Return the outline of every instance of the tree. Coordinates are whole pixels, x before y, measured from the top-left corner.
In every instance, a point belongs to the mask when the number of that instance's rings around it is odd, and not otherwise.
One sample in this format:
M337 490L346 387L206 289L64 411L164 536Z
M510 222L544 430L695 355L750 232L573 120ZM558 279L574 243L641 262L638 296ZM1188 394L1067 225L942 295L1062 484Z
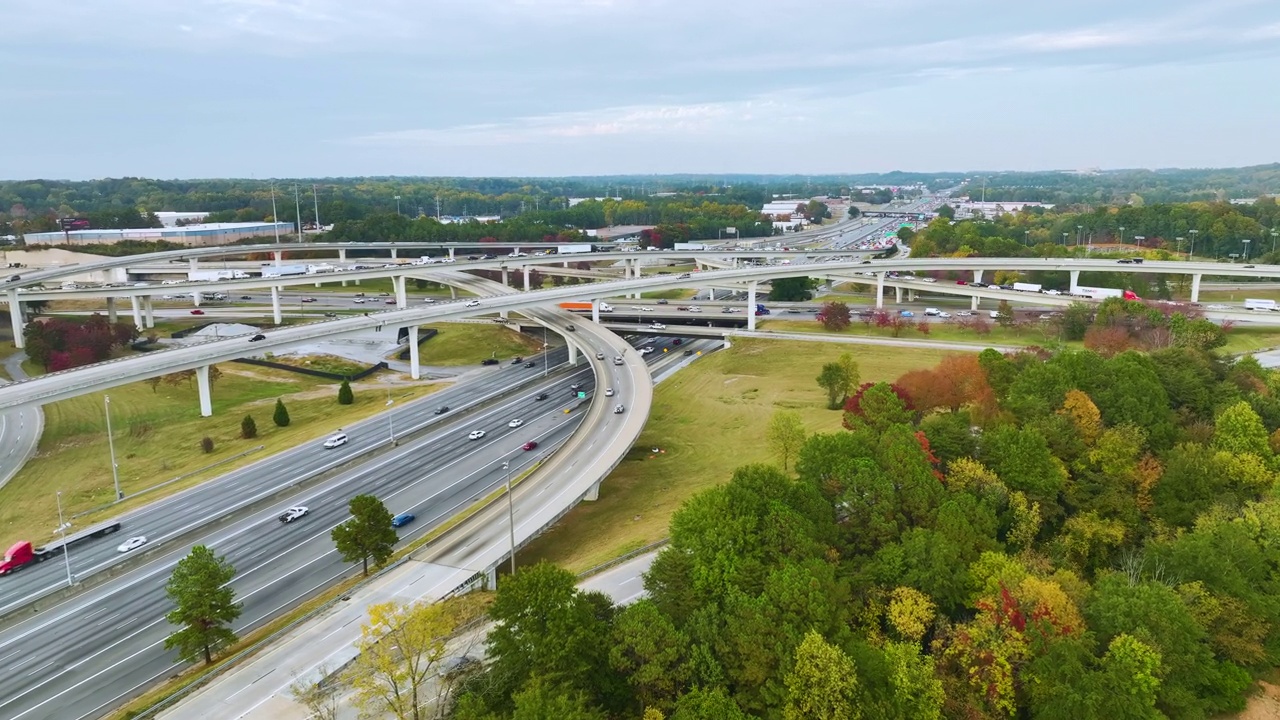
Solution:
M273 422L278 427L287 427L291 421L288 411L283 402L282 399L278 398L273 415Z
M1101 414L1096 406L1086 393L1079 390L1074 389L1067 392L1062 407L1058 412L1068 417L1085 445L1092 445L1102 432Z
M851 313L849 307L845 302L825 302L817 316L826 331L839 332L848 328L851 323Z
M342 676L354 691L354 703L366 717L380 717L390 712L399 720L423 720L434 713L429 712L431 680L448 653L447 641L457 622L445 603L402 604L389 602L369 606L369 622L361 625L361 637L356 644L359 654Z
M331 671L323 664L317 668L316 672L321 679L317 682L305 682L295 677L295 682L289 687L289 693L295 701L306 709L315 720L337 720L339 711L342 706L342 697L346 684L336 678L331 677Z
M241 605L235 602L235 592L229 584L236 571L224 558L216 556L210 548L199 545L192 548L190 554L178 562L166 586L166 594L176 607L166 615L166 621L180 628L165 639L165 649L176 648L181 660L193 662L202 657L206 663L211 663L215 652L236 642L237 637L230 626L241 614Z
M954 220L955 216L955 210L950 204L942 204L937 211L937 216L946 220Z
M1239 401L1224 410L1215 420L1214 447L1233 453L1249 453L1268 460L1271 454L1267 431L1257 413L1244 401Z
M788 410L779 410L774 413L766 432L766 437L772 451L781 462L785 471L789 470L789 463L797 454L807 438L807 434L802 420L797 412Z
M807 277L792 277L790 278L779 278L772 281L768 299L772 301L787 301L798 302L810 300L813 296L811 291L814 286L814 281Z
M787 696L782 712L784 720L856 720L861 717L861 710L857 702L858 688L858 677L853 661L840 649L829 644L817 633L810 630L795 651L795 662L785 681Z
M215 444L211 437L205 436L200 440L200 446L203 453L208 454L212 453L215 447Z
M344 405L350 405L354 403L354 395L349 381L344 379L339 389L338 396L338 403Z
M845 374L839 363L832 362L824 364L819 375L815 381L826 391L828 400L827 409L840 409L842 389L845 385Z
M610 665L625 676L643 707L670 710L689 679L687 660L689 641L686 635L677 629L668 617L661 613L651 600L643 599L625 608L617 617L613 630L613 646L610 652Z
M894 424L910 424L914 416L913 407L905 391L895 385L882 382L864 384L844 405L844 424L846 428L854 428L860 421L880 433Z
M524 689L513 697L514 707L510 720L606 720L606 715L598 709L591 707L584 693L556 686L540 677L534 677Z
M352 498L349 504L351 518L334 528L331 533L332 540L344 561L349 562L362 561L363 575L368 576L370 558L379 567L394 553L394 545L398 538L392 523L392 515L378 498L372 495L362 494Z
M748 720L749 716L721 688L697 688L680 697L670 720Z
M1012 327L1015 322L1014 312L1009 302L1003 299L998 303L996 320L999 325L1007 329Z
M242 420L241 425L241 437L244 439L254 439L257 435L256 423L252 417L253 416L247 414Z

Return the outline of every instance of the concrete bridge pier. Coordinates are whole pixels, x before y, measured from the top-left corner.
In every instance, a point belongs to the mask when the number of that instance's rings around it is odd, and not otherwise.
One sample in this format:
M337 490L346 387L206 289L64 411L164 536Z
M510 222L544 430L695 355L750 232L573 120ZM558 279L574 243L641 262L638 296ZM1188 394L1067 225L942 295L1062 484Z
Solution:
M973 281L976 282L980 282L982 281L984 270L974 270L973 273L974 276Z
M592 300L592 321L596 323L600 323L600 301L598 298Z
M449 285L449 289L452 301L457 299L457 292L455 286Z
M450 259L454 259L455 253L455 248L453 247L449 247L448 250L448 256Z
M403 275L393 276L393 284L397 306L397 309L406 309L408 305L407 300L407 286L406 288L407 278Z
M709 301L715 302L715 296L715 288L708 288L708 293Z
M1069 289L1074 290L1077 286L1078 288L1080 271L1078 270L1072 270L1068 272L1070 277L1069 284Z
M900 305L903 301L903 288L899 286L895 288L895 302Z
M347 259L347 253L346 249L341 248L338 250L339 256L339 260L341 263L345 263ZM341 287L346 287L348 284L348 280L341 280ZM345 266L343 269L346 270Z
M10 315L12 332L15 346L20 349L25 347L25 343L23 331L23 322L22 313L16 290L11 290L7 292Z
M282 323L282 317L280 299L280 290L279 286L271 286L271 294L273 318L274 324L279 325Z
M975 295L971 297L971 310L974 311L978 310L980 299L979 295Z
M1200 284L1201 284L1202 274L1193 274L1190 301L1194 303L1199 302Z
M569 357L569 364L577 366L578 356L578 348L573 342L567 342Z
M526 292L530 290L530 274L531 266L525 265L521 267L523 274L523 287Z
M747 305L746 311L747 315L747 329L753 332L756 328L756 298L758 283L757 281L750 281L747 288L748 292Z
M501 269L501 281L504 286L509 286L509 269L504 265Z
M398 248L390 248L390 257L393 261L398 259Z
M876 273L877 282L876 289L876 304L875 306L878 310L883 308L885 272Z
M484 585L484 589L492 591L496 589L497 581L497 566L495 565L485 571Z
M198 291L194 291L192 294L193 303L195 307L199 308L202 300L202 294Z
M106 300L107 312L107 316L109 323L114 324L118 321L114 297L107 297Z
M907 294L907 298L909 302L915 302L917 299L917 294L916 290L912 289L908 289Z
M198 258L189 258L189 269L192 273L198 270Z
M408 328L408 336L410 355L411 378L415 380L420 380L419 351L419 327L415 325Z
M274 261L277 267L281 265L282 263L284 251L280 250L275 250L277 251L273 251Z
M146 329L153 329L155 325L154 314L153 300L152 296L146 296L144 302L144 324Z
M199 395L199 399L202 417L208 417L212 415L211 392L209 377L209 366L196 367L196 373Z
M598 481L591 486L583 497L582 500L586 502L593 502L597 501L599 496L600 482Z
M140 331L144 328L144 324L141 309L141 300L139 296L131 296L130 299L131 308L135 327Z

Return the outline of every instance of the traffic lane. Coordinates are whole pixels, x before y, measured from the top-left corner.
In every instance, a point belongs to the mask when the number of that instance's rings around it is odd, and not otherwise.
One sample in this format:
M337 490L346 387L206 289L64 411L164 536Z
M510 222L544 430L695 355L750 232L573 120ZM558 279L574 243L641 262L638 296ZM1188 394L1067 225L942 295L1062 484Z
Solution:
M250 629L352 570L352 565L342 562L327 538L333 527L347 518L345 501L357 490L379 493L380 487L351 489L335 497L317 497L312 500L333 512L314 512L284 529L270 528L268 540L238 548L214 547L237 567L252 566L232 580L244 608L239 632ZM448 508L501 483L505 476L485 448L479 448L461 460L467 464L446 474L462 473L465 479L448 484L454 491L441 496L437 487L418 479L400 491L406 493L416 485L432 495L440 496L430 513L401 535L403 541L420 534L451 513ZM169 605L162 592L163 579L157 577L155 590L148 599L135 599L132 618L139 620L150 615L159 616L159 621L143 625L101 651L101 661L114 675L100 683L118 683L122 670L112 667L117 656L110 651L127 640L144 645L143 651L155 649L170 630L161 613ZM50 643L42 636L41 645L23 654L26 667L33 663L42 673L66 664L69 657L42 653L39 648L49 647L70 648L70 644ZM145 682L179 668L170 652L168 660L138 672L133 664L122 671ZM101 644L113 639L111 632L128 629L113 616L95 632L80 632L90 643ZM12 681L0 689L6 698L30 698L30 688L14 688ZM537 453L514 457L512 472L517 474L536 461ZM75 711L86 701L73 695L70 708L61 700L58 707ZM270 567L277 577L255 579L256 569ZM560 419L563 413L548 413L562 424L576 424L580 417ZM92 698L109 689L92 686L89 692ZM0 710L16 712L20 716L24 708L0 706ZM257 564L249 563L243 556L247 551ZM309 526L309 532L292 531L303 526ZM416 502L426 502L429 496L417 498ZM466 486L479 484L479 491ZM38 684L48 683L43 677ZM159 673L150 671L159 666Z
M452 387L351 426L346 431L351 439L347 445L318 454L313 451L322 444L323 439L271 457L189 491L122 515L123 528L116 535L73 548L71 553L72 575L82 578L119 559L115 548L126 536L145 535L154 541L189 528L192 519L225 507L227 495L262 492L264 485L273 488L350 461L373 448L386 443L389 435L386 417L390 415L399 435L416 431L425 423L449 421L449 415L434 416L434 410L444 404L463 405L468 396L480 396L501 390L529 379L534 370L516 366L509 372L496 372L477 381ZM9 577L0 589L0 608L65 584L66 563L49 561L27 568ZM558 354L567 358L567 351L561 348ZM292 478L281 484L280 477Z

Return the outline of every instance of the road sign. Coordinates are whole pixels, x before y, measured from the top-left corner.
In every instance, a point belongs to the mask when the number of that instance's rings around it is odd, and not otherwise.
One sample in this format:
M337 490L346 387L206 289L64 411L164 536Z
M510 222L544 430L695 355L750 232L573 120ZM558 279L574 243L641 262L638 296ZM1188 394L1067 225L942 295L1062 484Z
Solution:
M586 397L586 393L584 391L580 391L576 394L579 399L583 399Z

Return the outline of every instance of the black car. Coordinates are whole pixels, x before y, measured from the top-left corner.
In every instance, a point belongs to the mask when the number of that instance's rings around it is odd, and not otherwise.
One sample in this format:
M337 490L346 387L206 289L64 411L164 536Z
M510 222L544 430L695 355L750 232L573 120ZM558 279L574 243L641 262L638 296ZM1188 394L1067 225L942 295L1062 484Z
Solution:
M677 346L682 344L683 340L679 338L677 338L673 340L673 345Z
M487 358L482 361L482 366L490 366L499 364L499 360L492 358Z
M248 295L243 295L238 299L243 300L253 300L252 296Z
M978 281L974 281L967 284L971 287L988 287L985 283Z
M9 278L9 282L14 282L22 280L20 275L14 275Z
M1133 260L1129 259L1125 258L1127 259L1121 259L1117 261L1120 264L1132 264Z
M573 392L578 392L581 388L581 384L579 383L575 383L570 386L570 390Z
M524 361L522 356L515 356L511 362L512 365L516 365L520 364Z
M664 299L659 299L656 304L663 305L667 305L669 304L668 300Z
M523 363L523 368L533 368L536 366L534 362L530 361Z
M478 256L472 255L468 255L466 259L472 261L477 260L480 258Z
M576 330L574 325L571 324L566 326L566 330L569 332L575 332L575 329Z
M250 338L250 342L255 342L265 340L266 336L263 334L257 334Z
M694 351L691 349L686 349L683 353L684 356L690 356L694 354Z
M547 393L539 393L539 394L534 397L535 401L541 401L546 399L549 397Z
M433 411L433 415L441 415L446 413L450 410L449 406L440 406Z

